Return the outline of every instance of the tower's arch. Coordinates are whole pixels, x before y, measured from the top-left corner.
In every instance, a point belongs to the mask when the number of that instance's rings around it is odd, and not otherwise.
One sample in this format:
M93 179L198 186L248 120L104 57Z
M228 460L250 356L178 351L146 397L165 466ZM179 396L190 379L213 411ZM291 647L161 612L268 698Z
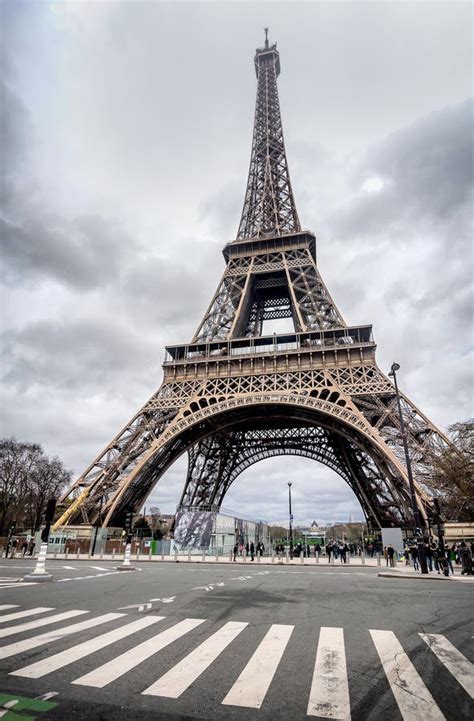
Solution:
M394 454L390 453L381 437L351 409L336 402L341 398L302 397L289 394L231 399L208 399L204 405L192 401L184 412L175 418L146 451L122 483L120 491L103 500L102 516L104 525L120 525L127 509L140 507L166 470L185 451L190 451L191 469L181 501L182 507L219 508L232 481L247 467L261 458L285 452L305 455L328 465L346 480L354 491L371 525L378 526L403 522L410 515L410 500L404 469ZM82 506L94 511L99 503L96 494L104 491L99 484ZM192 475L196 468L207 470L209 482L201 475ZM418 502L424 513L424 495L419 490ZM205 454L202 463L193 462L197 454ZM98 518L90 514L89 519L93 523Z

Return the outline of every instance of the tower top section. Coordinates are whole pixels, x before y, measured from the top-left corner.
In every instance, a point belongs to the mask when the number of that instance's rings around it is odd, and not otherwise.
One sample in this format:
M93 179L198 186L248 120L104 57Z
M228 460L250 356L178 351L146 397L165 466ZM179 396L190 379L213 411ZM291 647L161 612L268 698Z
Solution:
M290 180L283 135L277 83L277 78L280 73L280 58L275 44L270 45L268 39L268 28L265 28L265 47L257 49L254 60L257 79L257 93L250 165L242 215L236 240L266 238L297 232L301 230Z
M281 72L279 54L276 48L277 47L276 43L270 46L268 39L268 28L265 28L265 43L263 48L257 48L254 60L257 79L259 76L259 72L260 68L273 63L275 67L276 78Z

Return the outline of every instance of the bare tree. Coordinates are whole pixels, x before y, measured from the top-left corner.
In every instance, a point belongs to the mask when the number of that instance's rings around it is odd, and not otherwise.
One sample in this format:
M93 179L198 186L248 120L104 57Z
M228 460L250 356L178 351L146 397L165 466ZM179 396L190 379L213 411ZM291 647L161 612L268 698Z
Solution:
M148 513L150 529L155 530L160 524L162 514L160 508L156 507L151 507Z
M474 418L470 420L453 424L448 430L452 444L436 450L432 450L426 460L430 469L429 480L429 485L437 494L440 501L442 514L446 520L465 521L474 521Z
M60 460L56 457L51 459L46 457L40 445L18 441L14 438L0 439L0 534L6 534L14 521L18 529L27 529L33 532L39 527L43 510L48 499L57 495L60 491L71 479L71 473L65 470Z

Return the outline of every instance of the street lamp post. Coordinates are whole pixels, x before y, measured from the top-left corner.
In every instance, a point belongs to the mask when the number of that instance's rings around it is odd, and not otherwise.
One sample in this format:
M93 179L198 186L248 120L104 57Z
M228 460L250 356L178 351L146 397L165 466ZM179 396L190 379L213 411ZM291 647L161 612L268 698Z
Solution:
M288 481L289 497L289 536L290 554L290 558L293 558L293 529L292 524L293 518L291 500L291 491L292 483Z
M421 523L419 511L417 503L414 483L405 427L402 411L396 373L400 368L399 363L393 363L390 370L389 375L394 381L400 424L401 433L403 444L409 484L414 525L415 538L419 537L421 530ZM421 572L428 573L424 544L424 539L422 535L421 543L418 544Z

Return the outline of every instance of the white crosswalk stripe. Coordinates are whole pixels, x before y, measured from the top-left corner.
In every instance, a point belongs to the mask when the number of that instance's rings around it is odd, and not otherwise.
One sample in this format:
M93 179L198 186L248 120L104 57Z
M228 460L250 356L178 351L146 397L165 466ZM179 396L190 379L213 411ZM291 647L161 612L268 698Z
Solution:
M2 638L24 632L35 628L60 622L68 619L89 612L80 610L70 610L72 611L63 612L55 615L16 625L0 629L0 638Z
M89 619L85 621L41 634L38 636L31 637L24 640L0 647L0 660L8 657L19 654L37 647L57 641L67 636L116 619L125 615L118 613L109 613L101 616ZM88 611L82 611L79 613L88 613Z
M138 665L148 658L204 622L204 619L186 619L142 643L89 673L73 681L74 684L102 688Z
M226 705L232 705L250 708L260 708L267 692L293 630L294 626L273 624L261 642L250 660L225 698L222 703Z
M11 676L36 679L62 672L66 667L87 657L91 657L87 673L71 681L72 684L100 689L119 679L166 647L171 646L202 624L204 619L188 618L178 621L156 635L147 631L166 616L151 615L131 620L126 613L114 612L86 619L76 623L28 637L0 647L0 660L28 652L41 646L48 647L42 657L23 658L21 666L7 670ZM226 664L229 658L236 677L215 701L224 705L259 710L263 704L270 710L275 698L275 678L288 646L292 644L293 625L272 624L260 642L253 642L252 654L242 656L239 646L252 642L251 626L245 621L229 621L205 634L205 639L196 645L190 635L185 641L188 647L185 655L163 670L157 680L147 687L137 688L143 695L177 699L191 688L206 687L205 674L219 659ZM306 712L309 717L349 721L351 717L349 688L351 683L348 674L345 648L350 630L322 627L313 652L314 668L308 664L307 673L313 673ZM393 631L368 630L388 681L388 685L404 721L442 721L445 717ZM443 667L457 682L462 699L465 693L474 698L474 677L472 663L442 634L419 633L427 646L423 652L427 655L433 652ZM49 623L58 623L90 611L73 610L7 626L1 629L0 636L21 635ZM37 607L23 610L15 604L0 605L0 624L52 611L53 608ZM103 664L93 660L94 654L123 640L126 651L118 653ZM88 638L54 653L49 650L50 644L82 631ZM97 626L117 620L112 630L90 637ZM142 641L137 643L134 638L135 634L141 634ZM223 655L230 645L234 653ZM298 702L306 705L306 698Z
M404 721L444 721L444 717L401 645L392 631L376 630L369 630L373 641L380 658L392 692L398 705Z
M30 616L48 612L56 609L49 607L39 607L23 611L7 614L0 616L0 624L10 621Z
M346 665L343 629L337 628L321 627L307 713L308 715L332 719L351 719L349 692Z
M16 671L11 672L11 675L33 678L39 678L87 656L118 641L163 619L163 616L149 616L137 620L99 636L95 638L53 655Z
M153 695L171 698L178 698L211 664L240 633L249 624L245 622L228 622L187 656L167 673L143 692L147 695Z
M459 651L453 646L445 636L438 634L431 634L419 633L420 637L425 641L430 648L453 676L472 698L474 698L474 665Z

